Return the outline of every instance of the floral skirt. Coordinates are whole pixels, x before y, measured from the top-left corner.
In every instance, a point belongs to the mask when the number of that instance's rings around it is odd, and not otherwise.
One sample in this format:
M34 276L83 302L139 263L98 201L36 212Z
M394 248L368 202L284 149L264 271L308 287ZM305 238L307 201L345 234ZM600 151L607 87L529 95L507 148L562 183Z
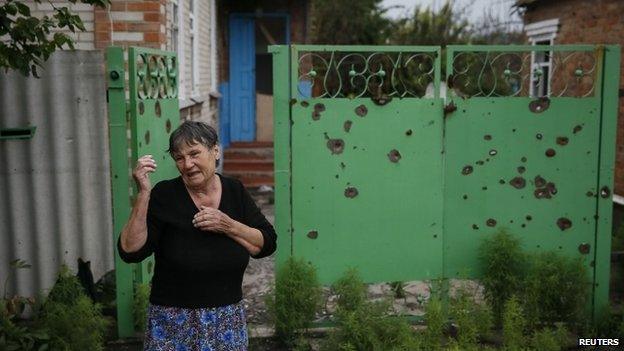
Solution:
M150 304L148 310L148 318L144 344L144 351L247 351L248 343L246 321L243 303L241 301L235 304L214 308L201 308L195 309L159 306Z

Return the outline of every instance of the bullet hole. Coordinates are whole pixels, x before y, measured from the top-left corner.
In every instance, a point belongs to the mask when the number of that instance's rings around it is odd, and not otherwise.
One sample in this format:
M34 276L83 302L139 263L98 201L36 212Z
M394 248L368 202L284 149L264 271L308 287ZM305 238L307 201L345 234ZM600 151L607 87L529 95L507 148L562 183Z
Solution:
M524 228L526 227L526 224L522 223L524 224L521 224L521 227Z
M451 113L457 110L457 106L455 105L453 101L451 101L451 102L445 105L443 109L444 116L446 117L446 115Z
M303 101L300 103L302 107L307 108L309 105L310 104L306 101Z
M490 141L491 139L492 141L492 136L488 134L484 135L484 140Z
M537 175L534 180L534 182L535 186L540 188L545 186L546 184L546 180L539 175Z
M462 198L463 198L465 201L468 197L465 193Z
M576 134L581 131L583 127L580 125L576 125L573 129L573 134Z
M568 229L572 227L572 223L569 219L565 218L562 217L557 220L557 226L563 231Z
M492 227L496 226L497 222L495 219L490 218L486 221L486 225L490 227Z
M546 150L545 155L548 157L554 157L556 153L556 151L554 149L550 148Z
M357 196L358 194L358 190L354 187L347 187L344 192L345 197L349 198L353 198Z
M543 137L543 135L539 133L537 134L536 135L536 139L541 140Z
M473 167L469 165L465 166L462 170L462 174L464 175L468 175L472 173L473 171Z
M517 169L517 171L521 174L525 172L526 170L527 169L523 166L519 166Z
M313 239L317 239L318 237L318 232L316 231L310 231L307 235L308 238Z
M355 111L356 115L363 117L367 115L368 110L366 106L365 105L361 105L357 107L356 106Z
M310 114L312 114L312 118L314 121L318 121L320 119L321 115L319 111L315 110Z
M437 235L435 234L434 233L433 238L437 238Z
M526 157L522 157L521 160L521 162L525 163L526 161L527 163L527 158Z
M155 105L155 114L157 117L161 117L161 108L160 103L158 100Z
M485 161L488 162L491 160L488 158L487 157Z
M171 131L172 125L170 120L168 118L165 125L166 131L169 134Z
M341 169L344 169L346 166L342 161L340 164Z
M401 156L398 150L394 149L390 151L387 156L391 162L396 163L401 159Z
M515 134L516 130L515 128L511 130L513 131L511 132L514 132Z
M347 120L346 122L345 120L343 127L345 132L349 132L352 126L352 122L351 120Z
M525 217L527 221L531 221L532 220L532 216L530 215L528 215Z
M482 189L483 190L487 190L487 186L483 186Z
M337 175L336 173L335 178L338 179L339 177L338 173Z
M498 155L497 154L497 150L493 149L489 151L489 155L492 156Z
M142 115L144 114L145 110L144 104L143 102L139 102L138 108L139 110L139 114Z
M596 214L592 217L596 220L600 219L599 218L599 216L600 215Z
M343 140L341 139L329 139L327 142L327 147L331 150L332 154L339 154L343 152L344 148L345 145Z
M294 98L290 100L290 106L292 106L296 104L297 103L297 99Z
M540 113L548 109L550 105L550 101L548 97L541 97L529 103L529 108L531 112L536 113Z
M522 177L515 177L509 182L511 186L512 186L517 189L521 189L525 187L526 185L526 180Z
M610 195L610 190L607 186L603 186L600 191L600 196L603 198L608 198Z
M505 184L506 183L504 179L500 179L499 182L501 184Z
M513 218L512 220L511 218L510 223L513 224L514 222Z
M550 182L546 184L546 188L552 196L553 195L557 194L557 189L555 184L551 182Z
M326 110L325 105L321 103L318 103L314 105L314 110L320 112L324 112Z
M473 223L472 227L474 230L478 230L479 229L478 225L474 224Z
M146 132L144 137L145 139L145 143L147 146L150 142L150 134L149 130L147 131Z
M590 245L587 243L583 243L578 246L578 249L581 254L588 254L590 251Z
M413 133L414 132L410 129L409 129L404 133L408 136L411 136Z
M569 141L569 138L565 137L557 137L556 142L558 145L563 146L567 145Z
M480 160L479 160L475 162L477 163L475 164L480 165L484 165L484 161Z
M537 199L541 199L545 198L550 199L551 197L551 195L547 188L538 188L534 190L534 195Z

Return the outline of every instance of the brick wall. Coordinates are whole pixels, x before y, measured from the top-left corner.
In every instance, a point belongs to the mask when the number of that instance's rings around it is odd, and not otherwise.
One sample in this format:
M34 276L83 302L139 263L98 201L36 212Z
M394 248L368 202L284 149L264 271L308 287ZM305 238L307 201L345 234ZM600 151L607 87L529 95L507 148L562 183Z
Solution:
M560 22L560 27L554 44L618 44L624 46L624 0L542 0L527 8L524 17L524 22L528 24L545 20L558 18ZM624 98L620 96L619 108L617 138L615 182L615 194L624 195ZM624 60L621 64L620 92L624 91Z
M167 0L152 0L144 1L122 0L112 0L109 9L103 9L97 8L94 10L95 40L95 48L105 48L110 45L125 46L138 46L149 47L159 49L165 49L166 39L165 31L166 15L165 6Z

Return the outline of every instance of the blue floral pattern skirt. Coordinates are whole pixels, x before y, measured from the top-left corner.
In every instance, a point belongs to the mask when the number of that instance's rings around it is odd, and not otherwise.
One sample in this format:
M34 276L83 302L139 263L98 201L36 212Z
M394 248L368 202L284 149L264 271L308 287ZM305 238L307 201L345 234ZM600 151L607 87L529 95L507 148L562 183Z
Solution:
M246 351L248 346L247 328L244 307L242 301L235 304L214 308L201 308L195 309L159 306L150 304L148 309L147 324L144 346L144 351Z

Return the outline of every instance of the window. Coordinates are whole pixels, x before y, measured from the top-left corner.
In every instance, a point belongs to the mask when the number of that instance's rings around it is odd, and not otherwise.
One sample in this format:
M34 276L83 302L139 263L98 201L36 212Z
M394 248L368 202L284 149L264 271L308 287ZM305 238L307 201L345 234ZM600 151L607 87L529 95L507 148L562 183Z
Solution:
M197 32L197 25L195 13L196 9L194 0L190 0L189 23L189 28L191 47L190 53L191 63L191 88L193 96L198 94L197 88L199 74L198 69L198 57L197 52L198 46L197 41L198 37Z
M171 0L171 14L172 18L171 23L171 46L170 50L179 53L179 24L179 8L177 0Z
M533 51L531 54L531 71L530 92L531 96L548 96L550 93L550 80L552 69L552 51ZM532 45L539 45L552 46L556 37L559 25L559 19L552 19L544 21L529 24L525 26L525 31L529 40Z

